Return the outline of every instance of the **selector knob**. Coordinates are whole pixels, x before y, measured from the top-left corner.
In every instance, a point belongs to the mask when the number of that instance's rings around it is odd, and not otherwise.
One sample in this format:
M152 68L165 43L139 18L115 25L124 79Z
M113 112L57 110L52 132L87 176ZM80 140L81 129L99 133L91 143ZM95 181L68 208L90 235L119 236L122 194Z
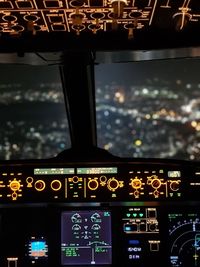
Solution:
M73 176L72 179L73 183L78 183L79 181L79 177L77 176Z
M97 189L99 184L98 183L97 179L90 179L88 182L88 188L91 190L96 190Z
M60 189L62 186L61 182L58 180L54 180L50 183L52 184L50 185L52 190L55 191L61 190Z
M161 183L160 179L156 178L154 178L151 182L151 186L155 189L156 189L160 188L161 184Z
M20 189L21 185L19 181L15 180L14 180L10 182L9 186L12 191L16 191Z
M172 181L170 184L170 189L173 191L178 191L179 189L179 182L177 181Z
M115 191L119 186L119 181L118 180L114 178L110 178L107 183L107 186L110 191Z
M45 189L46 185L44 181L42 180L38 180L34 183L36 184L34 185L36 190L39 191L43 191Z
M142 187L142 183L140 179L139 178L136 178L132 179L132 180L130 184L132 187L132 188L136 189L140 189Z

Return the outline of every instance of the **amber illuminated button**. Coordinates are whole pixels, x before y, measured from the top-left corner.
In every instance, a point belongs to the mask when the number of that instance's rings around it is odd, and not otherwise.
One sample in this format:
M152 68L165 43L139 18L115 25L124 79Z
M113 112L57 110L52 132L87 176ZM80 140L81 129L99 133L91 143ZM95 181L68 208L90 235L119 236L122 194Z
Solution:
M96 190L98 187L98 183L97 179L90 179L88 182L88 188L91 190Z
M12 191L16 191L20 189L21 186L19 181L15 180L14 180L10 182L9 186Z
M42 180L38 180L36 181L34 186L37 191L43 191L45 189L46 185L44 181Z
M51 183L51 189L55 191L57 191L61 189L62 185L60 181L58 180L53 180Z

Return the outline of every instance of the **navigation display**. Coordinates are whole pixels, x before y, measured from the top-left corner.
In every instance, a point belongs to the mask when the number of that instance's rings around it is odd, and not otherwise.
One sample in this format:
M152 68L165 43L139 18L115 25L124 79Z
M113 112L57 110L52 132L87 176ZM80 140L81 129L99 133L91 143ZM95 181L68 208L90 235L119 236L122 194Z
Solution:
M69 211L61 213L61 265L84 265L107 264L112 264L112 250L111 227L111 215L110 211L104 210L93 210L89 211Z
M190 211L192 212L182 212L172 213L168 214L169 225L170 257L170 266L173 267L189 267L187 266L193 267L200 266L200 213Z

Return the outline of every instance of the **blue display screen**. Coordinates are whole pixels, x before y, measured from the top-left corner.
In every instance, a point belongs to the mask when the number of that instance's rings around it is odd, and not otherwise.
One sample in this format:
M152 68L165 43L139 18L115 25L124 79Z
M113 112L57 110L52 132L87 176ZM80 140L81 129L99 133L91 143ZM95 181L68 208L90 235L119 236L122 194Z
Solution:
M111 226L111 215L110 211L102 211L94 210L92 211L71 211L63 212L61 216L61 265L84 265L107 264L112 264L112 249Z
M29 244L29 256L36 259L41 258L47 257L47 252L48 250L47 245L45 240L31 240Z

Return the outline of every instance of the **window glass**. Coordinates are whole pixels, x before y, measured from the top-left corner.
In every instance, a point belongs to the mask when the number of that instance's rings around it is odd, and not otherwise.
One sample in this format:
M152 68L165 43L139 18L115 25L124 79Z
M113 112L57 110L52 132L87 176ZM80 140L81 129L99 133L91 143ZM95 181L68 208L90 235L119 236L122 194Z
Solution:
M115 155L123 157L168 158L196 160L200 160L200 74L199 76L200 63L200 59L184 58L178 59L143 61L124 63L100 64L95 67L96 95L97 128L98 136L98 145L108 150Z
M42 66L7 64L0 64L0 125L1 129L0 134L0 159L36 159L47 158L55 156L61 151L71 146L69 135L68 124L60 75L58 66Z

